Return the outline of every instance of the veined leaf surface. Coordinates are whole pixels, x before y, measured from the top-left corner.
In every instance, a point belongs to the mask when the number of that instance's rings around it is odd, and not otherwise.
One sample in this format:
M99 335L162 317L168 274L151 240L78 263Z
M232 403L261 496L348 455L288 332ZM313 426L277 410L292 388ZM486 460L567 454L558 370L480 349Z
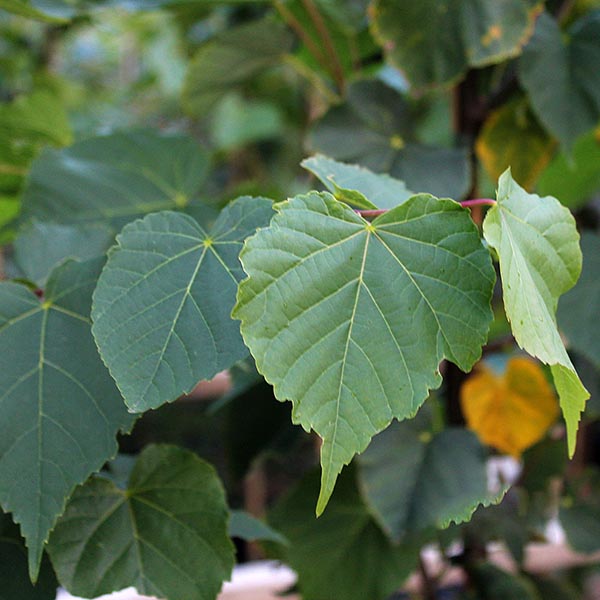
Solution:
M403 419L415 414L431 389L440 385L439 363L445 356L467 371L479 357L491 319L489 303L495 277L491 261L467 212L452 200L441 200L429 195L417 195L369 223L328 193L312 193L275 205L278 212L267 229L263 229L247 241L240 257L248 278L241 283L233 316L242 321L241 332L255 359L258 369L274 386L277 398L294 402L293 419L307 430L313 429L324 439L321 453L322 487L316 512L323 512L340 470L357 454L365 449L373 435L385 428L393 418Z

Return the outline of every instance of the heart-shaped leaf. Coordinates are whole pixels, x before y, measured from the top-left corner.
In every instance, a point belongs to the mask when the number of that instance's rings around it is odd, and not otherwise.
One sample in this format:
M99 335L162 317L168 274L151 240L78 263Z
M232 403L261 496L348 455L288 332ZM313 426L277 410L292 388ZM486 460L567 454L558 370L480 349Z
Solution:
M441 200L428 195L417 195L369 223L328 193L312 193L275 205L278 211L269 228L263 229L247 241L240 257L248 277L240 285L234 316L242 321L242 334L266 380L274 385L276 397L294 403L293 419L307 430L313 429L324 439L321 452L322 488L316 512L323 512L342 466L366 448L372 436L386 427L393 418L404 419L414 414L432 389L441 383L438 364L445 356L467 371L479 357L491 319L489 303L495 277L489 256L467 211L451 200Z
M108 479L95 477L76 490L52 535L49 552L60 581L71 593L90 598L132 586L140 593L170 600L213 600L217 596L223 581L229 578L234 564L234 548L227 534L228 511L223 487L213 467L189 451L171 446L149 446L140 455L133 469L126 489L121 489Z
M246 356L247 352L239 332L239 325L230 318L239 282L243 274L237 257L245 238L259 227L267 224L272 214L272 201L262 198L242 197L225 207L209 234L189 216L172 212L151 214L126 226L117 238L117 245L112 249L95 291L92 314L94 335L104 361L120 389L127 404L134 411L144 411L158 406L188 392L202 379L210 379Z

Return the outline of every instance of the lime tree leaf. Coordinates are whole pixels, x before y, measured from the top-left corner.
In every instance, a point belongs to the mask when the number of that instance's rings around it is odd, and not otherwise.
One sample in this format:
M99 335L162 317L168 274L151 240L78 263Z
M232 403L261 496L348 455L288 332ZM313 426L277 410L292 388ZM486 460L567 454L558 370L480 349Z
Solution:
M37 583L33 585L29 578L27 563L27 550L19 534L18 527L13 524L9 516L0 512L0 600L55 600L58 586L54 572L46 555L43 558Z
M581 354L600 368L600 321L597 317L600 313L600 236L590 232L582 234L581 243L583 255L583 269L577 285L560 300L557 317L560 328L566 337L568 346Z
M537 116L547 129L570 151L575 140L582 134L596 127L600 119L600 43L600 9L591 12L574 23L564 35L557 22L548 14L541 15L537 22L534 35L519 60L519 73L521 81L529 96Z
M14 255L15 261L27 279L43 288L49 274L56 265L68 258L83 260L94 258L105 254L114 239L114 231L106 225L100 224L82 224L75 226L47 223L33 220L22 228L14 242Z
M321 452L322 486L316 513L323 512L340 470L355 454L364 451L373 435L387 427L393 418L402 419L414 415L432 388L440 385L439 363L445 356L467 371L479 357L492 318L489 303L494 277L491 261L467 212L452 200L441 200L429 195L417 195L369 223L330 194L313 192L276 205L277 212L269 228L259 230L245 245L240 257L248 278L241 283L233 316L242 321L241 332L255 359L258 371L273 385L277 399L293 401L293 421L317 432L324 439Z
M509 166L515 178L528 190L532 189L541 173L551 160L554 154L555 142L540 125L530 109L526 98L520 97L505 104L500 108L490 113L480 132L475 145L476 153L491 179L495 181Z
M365 500L383 529L394 541L401 541L405 536L424 531L447 528L451 523L468 521L478 506L500 502L506 490L493 494L488 491L486 464L487 454L475 435L465 429L449 428L433 436L429 431L418 431L413 421L394 424L374 438L369 447L359 458L359 483Z
M82 223L105 223L119 228L135 218L150 212L172 209L184 209L197 202L199 191L207 176L210 156L191 138L186 136L167 136L148 130L120 133L88 139L61 150L48 150L34 161L23 197L23 218L67 224Z
M583 136L575 142L571 152L568 156L564 153L558 154L541 175L537 186L540 194L551 195L560 199L562 203L572 209L578 208L590 200L594 194L600 191L600 128Z
M304 600L321 600L326 597L341 600L383 600L400 587L404 581L417 565L419 546L410 544L402 545L393 544L381 530L369 512L358 492L353 469L348 469L341 476L327 512L317 520L314 516L312 498L318 489L318 473L314 472L305 477L269 514L269 522L286 536L290 543L284 548L282 557L298 574L300 591Z
M523 45L531 35L536 17L544 4L537 0L471 0L465 3L458 0L424 0L419 2L401 3L391 0L373 0L371 15L374 34L386 51L389 60L404 73L414 88L449 86L462 78L469 67L479 67L500 62L520 54Z
M407 189L403 182L384 174L376 174L363 167L342 163L322 155L316 155L303 161L301 165L316 176L337 199L362 209L394 208L415 194Z
M218 104L224 95L253 78L270 67L280 64L284 55L291 49L293 37L284 24L270 18L265 18L260 20L249 22L227 30L211 39L201 46L189 64L183 91L183 100L186 111L193 116L203 117Z
M269 541L284 545L288 543L285 537L277 531L262 521L244 511L238 510L232 510L230 514L229 529L229 536L236 537L249 541Z
M309 145L314 151L322 153L340 161L358 164L378 173L387 173L394 178L404 181L410 189L459 199L467 193L470 186L470 164L466 148L447 148L422 145L416 141L415 118L405 97L378 80L359 80L348 87L346 102L331 109L313 126L309 136Z
M589 394L581 382L566 351L558 331L555 317L559 297L575 285L581 271L582 258L575 221L570 212L553 197L541 197L526 192L512 178L507 170L499 179L496 205L487 212L483 227L485 239L498 253L502 283L505 311L518 345L533 356L550 365L566 424L570 456L574 453L578 423Z
M0 343L11 350L0 355L1 418L0 423L0 503L20 525L29 549L29 570L33 580L37 574L44 544L59 515L63 512L66 500L74 488L117 452L116 435L119 430L128 429L132 420L115 385L101 362L91 334L89 317L92 294L103 260L95 260L84 263L69 262L57 268L49 278L43 303L25 286L6 282L0 283Z
M189 216L167 211L151 215L127 225L119 236L97 285L92 312L93 333L102 357L131 410L140 412L157 407L189 391L202 379L210 379L246 356L247 352L239 332L239 324L230 318L239 281L243 275L238 258L244 239L259 227L267 224L272 214L272 202L264 198L242 197L225 207L209 234Z
M227 534L228 511L223 487L213 467L189 451L172 446L148 446L140 455L133 469L126 489L121 489L105 478L94 477L75 491L51 538L49 552L60 582L72 594L91 598L132 586L140 593L170 600L211 600L216 598L223 581L229 579L234 563L234 548Z

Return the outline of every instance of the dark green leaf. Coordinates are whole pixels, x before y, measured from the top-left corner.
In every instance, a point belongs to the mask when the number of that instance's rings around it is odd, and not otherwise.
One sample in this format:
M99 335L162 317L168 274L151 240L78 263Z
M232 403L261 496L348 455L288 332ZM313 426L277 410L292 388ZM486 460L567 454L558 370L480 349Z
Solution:
M243 274L238 258L244 239L259 227L267 224L272 214L272 201L262 198L241 197L226 207L209 233L189 216L171 212L153 214L127 225L117 239L117 245L112 249L95 291L92 315L94 336L104 360L130 408L139 412L157 407L189 391L202 379L210 379L246 356L247 352L239 332L239 325L230 318L239 281Z
M6 282L0 283L0 344L12 351L0 353L0 388L3 392L0 425L0 502L20 525L29 549L29 569L33 579L37 574L44 544L73 489L117 452L115 437L118 431L129 427L132 420L114 383L100 360L91 334L89 317L92 292L104 261L96 260L85 263L69 262L57 268L50 276L43 303L24 286Z
M238 510L232 510L230 514L229 533L230 537L237 537L249 541L269 541L285 545L288 543L285 537L262 521L244 511Z
M234 548L227 534L228 513L223 487L212 466L188 451L172 446L150 446L142 452L132 472L127 489L123 490L104 478L93 478L75 491L51 538L49 552L60 581L72 594L93 597L132 586L140 593L170 600L211 600L216 598L223 581L230 577L234 561Z
M505 571L490 563L483 563L473 567L469 571L470 577L477 591L477 600L544 600L538 593L532 582L524 576L514 575Z
M584 504L576 504L569 507L561 507L559 515L560 522L566 534L569 544L575 551L583 553L592 553L600 551L600 510L596 507L591 506Z

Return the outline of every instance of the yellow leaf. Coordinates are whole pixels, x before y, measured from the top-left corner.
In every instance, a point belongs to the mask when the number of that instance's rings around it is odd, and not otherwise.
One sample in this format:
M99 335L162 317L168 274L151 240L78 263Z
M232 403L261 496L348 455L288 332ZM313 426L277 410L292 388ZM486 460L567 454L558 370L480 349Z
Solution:
M516 457L520 456L522 452L540 440L557 419L559 412L559 407L554 393L538 364L527 357L516 357L509 360L504 375L497 375L482 363L476 372L461 387L461 405L468 427L474 431L484 443Z

